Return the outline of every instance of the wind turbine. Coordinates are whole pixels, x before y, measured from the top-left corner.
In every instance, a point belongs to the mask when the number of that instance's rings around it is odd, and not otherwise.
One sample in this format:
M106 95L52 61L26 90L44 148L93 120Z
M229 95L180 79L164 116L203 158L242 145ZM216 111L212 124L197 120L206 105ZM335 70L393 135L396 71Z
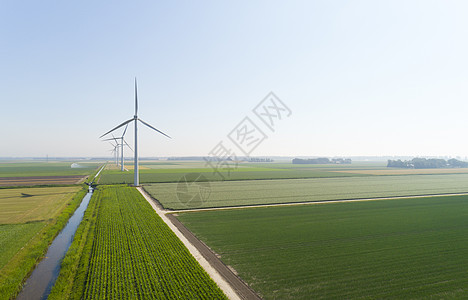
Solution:
M119 145L117 141L115 145L110 142L109 142L113 147L113 149L112 150L108 150L113 153L113 159L114 159L117 166L118 168L118 149Z
M138 121L150 128L163 135L171 139L171 137L159 130L155 128L138 117L138 110L137 87L137 81L135 77L135 112L134 117L126 121L114 128L104 134L100 138L106 135L121 127L130 123L130 122L134 122L135 133L134 136L134 185L137 186L139 185L139 181L138 160Z
M123 171L125 170L124 165L124 146L127 145L132 152L133 150L127 142L125 141L124 136L127 130L128 126L128 124L127 124L123 133L122 136L118 137L114 137L114 135L112 135L113 137L102 141L110 141L112 140L114 141L119 145L117 146L121 146L121 153L120 151L121 159L121 171ZM120 144L119 142L120 139Z

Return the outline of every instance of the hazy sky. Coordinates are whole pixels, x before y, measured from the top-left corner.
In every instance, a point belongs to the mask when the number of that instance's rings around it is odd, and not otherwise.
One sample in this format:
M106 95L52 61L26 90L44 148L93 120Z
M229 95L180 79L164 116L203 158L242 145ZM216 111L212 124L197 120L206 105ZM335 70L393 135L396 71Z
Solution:
M468 155L468 38L468 2L461 1L164 1L0 1L0 79L1 85L0 156L101 156L109 154L110 145L99 140L100 135L133 116L133 78L138 77L140 118L172 136L171 140L140 126L140 152L142 156L207 155L220 141L239 155L243 153L226 137L247 116L267 137L250 154L254 156L269 155ZM273 133L253 114L252 109L272 90L293 113L276 124ZM133 145L133 135L131 127L126 139Z

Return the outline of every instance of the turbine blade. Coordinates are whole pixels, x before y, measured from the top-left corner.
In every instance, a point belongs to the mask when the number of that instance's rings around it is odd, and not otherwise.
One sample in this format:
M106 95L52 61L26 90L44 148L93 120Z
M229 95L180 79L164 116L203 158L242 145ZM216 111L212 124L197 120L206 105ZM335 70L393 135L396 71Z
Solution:
M140 119L137 119L145 125L156 131L165 136L169 138L171 138L171 137L159 130L155 128L147 123Z
M99 137L101 138L106 135L123 126L129 123L135 119L133 118L131 119L126 121L116 127L102 135Z
M118 140L118 138L108 138L110 139L105 139L101 141L108 141L112 140L113 141Z
M129 149L133 152L133 150L129 144L124 140L125 143Z
M127 124L124 131L122 135L122 138L124 136L127 130L128 126L128 124Z
M138 111L138 107L137 92L137 80L135 76L135 116L137 116Z

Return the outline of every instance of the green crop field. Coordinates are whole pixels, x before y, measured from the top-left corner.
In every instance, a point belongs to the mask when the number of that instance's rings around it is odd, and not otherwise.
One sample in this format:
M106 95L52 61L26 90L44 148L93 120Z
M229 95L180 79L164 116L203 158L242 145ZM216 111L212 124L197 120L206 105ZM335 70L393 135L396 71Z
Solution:
M140 169L140 183L170 182L177 182L183 179L184 175L190 173L199 173L203 175L203 180L208 181L225 181L248 180L271 179L311 178L345 177L366 176L370 176L365 174L360 174L337 172L337 169L326 169L316 168L302 169L270 168L251 166L253 167L244 167L231 170L222 169L217 172L210 168L184 168L146 169ZM122 172L114 170L106 170L102 175L99 183L104 184L129 184L133 183L133 171L126 172Z
M314 299L318 298L341 299L406 299L415 298L422 299L435 298L439 299L468 298L468 261L465 256L468 251L468 196L446 196L421 198L312 205L182 213L178 217L186 226L222 257L225 263L232 266L249 285L266 299Z
M87 175L93 172L101 163L89 162L81 162L76 162L84 168L71 168L72 162L4 162L0 162L0 177L13 177L46 176L56 176L79 175Z
M177 237L154 211L149 204L135 188L127 187L120 187L100 186L93 196L89 208L97 208L95 223L87 241L90 251L83 251L84 259L80 259L81 263L76 272L79 279L73 281L72 296L68 293L60 294L60 290L67 291L66 287L62 286L54 292L54 297L60 299L67 297L81 299L128 299L132 298L149 299L226 299L222 292L205 272Z
M199 173L203 175L202 180L207 181L225 181L279 179L324 178L347 177L383 176L398 175L415 175L422 174L426 175L449 174L468 174L468 168L436 169L403 169L387 168L385 163L360 162L351 164L336 165L332 164L320 165L296 164L280 162L276 163L239 163L237 167L214 169L204 162L143 162L140 166L140 183L163 183L180 182L185 174L194 173ZM129 171L123 172L119 171L115 166L108 169L103 172L100 182L102 184L129 184L133 183L133 174L132 165L128 162Z
M73 187L22 188L8 189L0 189L0 299L9 299L13 297L20 291L22 282L31 271L36 263L42 256L53 239L64 226L80 202L86 192L85 188L77 186Z
M0 189L0 224L24 223L30 221L47 220L45 219L54 218L61 211L70 199L72 195L82 188L77 186L75 187L58 187L36 188L26 188L4 189Z
M264 204L331 200L399 196L408 196L464 192L468 192L468 174L448 174L446 175L416 175L394 176L377 176L303 179L275 180L228 181L220 182L212 182L204 186L204 195L203 201L184 201L179 192L187 188L186 194L195 195L201 191L199 185L189 185L174 183L159 183L144 186L145 190L161 203L167 209L179 209Z

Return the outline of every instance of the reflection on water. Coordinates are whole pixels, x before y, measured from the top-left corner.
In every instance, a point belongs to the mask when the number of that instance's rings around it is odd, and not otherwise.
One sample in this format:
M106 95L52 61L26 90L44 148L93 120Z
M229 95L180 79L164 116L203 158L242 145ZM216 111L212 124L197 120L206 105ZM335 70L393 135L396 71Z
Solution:
M29 278L27 280L22 290L16 299L22 300L23 299L31 300L38 299L46 299L48 296L59 274L61 262L73 240L73 237L82 219L93 192L93 190L90 186L89 191L82 201L80 205L69 220L65 227L53 241L48 250L45 257L36 267Z

